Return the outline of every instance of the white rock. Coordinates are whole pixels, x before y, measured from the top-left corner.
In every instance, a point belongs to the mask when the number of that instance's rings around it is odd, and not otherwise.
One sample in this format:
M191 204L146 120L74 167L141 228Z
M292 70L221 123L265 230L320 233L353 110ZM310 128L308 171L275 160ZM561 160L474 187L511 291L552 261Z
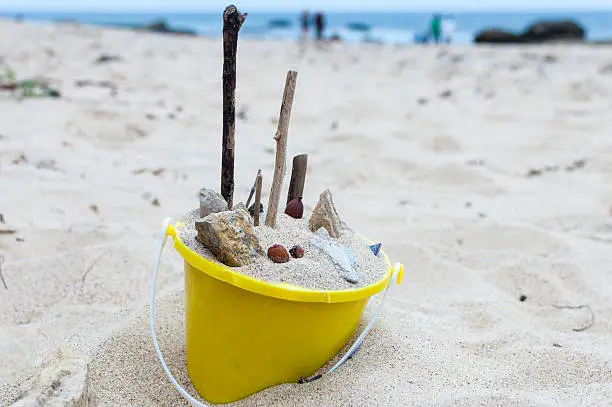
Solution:
M327 238L323 238L318 235L313 235L310 240L310 246L315 247L327 254L334 263L342 269L341 276L349 282L355 284L359 282L359 275L357 272L355 259L351 251L343 246Z
M10 407L36 407L40 406L75 407L93 407L97 405L96 399L88 377L88 369L85 355L76 353L68 348L57 350L55 355L40 366L40 372L36 378L31 389L24 394L22 398L13 403Z

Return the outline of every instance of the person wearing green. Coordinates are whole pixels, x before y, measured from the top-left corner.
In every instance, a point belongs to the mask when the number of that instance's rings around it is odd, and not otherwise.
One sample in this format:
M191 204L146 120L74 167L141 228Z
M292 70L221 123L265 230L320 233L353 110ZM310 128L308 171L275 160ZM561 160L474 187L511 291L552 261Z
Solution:
M438 44L440 40L441 36L441 15L439 14L434 14L431 20L430 27L430 32L433 39L436 44Z

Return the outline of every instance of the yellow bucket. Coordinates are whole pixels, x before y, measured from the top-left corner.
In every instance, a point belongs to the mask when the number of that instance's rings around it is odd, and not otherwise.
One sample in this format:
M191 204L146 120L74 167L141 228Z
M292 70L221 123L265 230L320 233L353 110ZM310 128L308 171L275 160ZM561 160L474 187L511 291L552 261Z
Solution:
M389 268L382 279L374 284L359 289L336 291L315 291L287 284L270 284L246 276L217 263L208 260L191 250L177 237L175 226L169 225L165 233L173 238L175 248L184 260L185 278L186 345L187 368L193 385L201 397L212 403L227 403L239 400L266 388L283 383L290 383L311 375L323 366L345 346L354 334L368 299L388 286L392 276L391 263L383 252Z

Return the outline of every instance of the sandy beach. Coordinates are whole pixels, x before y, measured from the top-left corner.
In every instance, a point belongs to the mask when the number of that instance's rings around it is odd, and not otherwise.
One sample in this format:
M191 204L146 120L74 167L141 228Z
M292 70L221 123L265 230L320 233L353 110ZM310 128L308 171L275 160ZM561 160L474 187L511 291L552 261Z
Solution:
M341 216L353 229L381 242L392 260L406 264L404 283L395 289L385 311L357 354L338 371L310 384L282 384L238 402L234 406L494 406L612 405L612 147L611 130L612 57L608 46L566 45L481 47L446 47L333 44L321 47L284 42L242 40L238 49L235 201L246 200L258 167L264 171L264 199L267 203L274 162L274 137L286 71L295 68L299 74L289 134L288 156L309 153L309 169L304 197L305 208L311 211L323 189L330 188ZM164 217L179 218L197 205L196 193L203 185L218 189L221 148L221 40L209 38L184 38L66 24L40 25L0 21L0 56L23 78L44 77L63 94L61 99L23 99L0 93L0 212L3 216L0 238L1 271L7 285L0 288L0 406L63 405L90 397L98 406L186 406L158 364L148 329L148 284ZM158 335L172 371L192 392L185 367L182 261L168 244L159 281ZM102 54L121 57L117 62L95 63ZM365 313L371 315L376 298Z

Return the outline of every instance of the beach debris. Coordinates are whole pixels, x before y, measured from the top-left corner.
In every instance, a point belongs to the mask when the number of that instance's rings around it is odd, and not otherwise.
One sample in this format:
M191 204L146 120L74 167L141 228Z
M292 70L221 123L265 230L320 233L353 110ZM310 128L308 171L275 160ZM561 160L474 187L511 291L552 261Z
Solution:
M4 214L0 213L0 223L6 223L5 219Z
M378 256L378 254L382 245L382 243L376 243L378 244L371 245L369 246L371 250L375 256Z
M276 225L280 197L286 166L286 156L288 131L297 78L297 72L290 70L287 73L277 130L274 139L276 142L276 149L275 166L268 204L268 209L265 224L273 229Z
M285 210L285 214L295 219L301 219L303 215L304 209L304 208L301 197L299 197L291 200L287 205Z
M160 206L160 202L158 198L153 196L150 192L145 192L142 196L143 199L148 201L154 206L158 207Z
M117 85L109 81L102 80L101 81L85 79L83 80L79 80L75 81L75 87L98 87L108 89L110 90L110 96L117 96Z
M589 329L594 325L595 321L595 315L593 311L589 305L584 304L575 306L569 305L552 305L554 308L562 310L572 310L587 309L589 313L590 317L589 322L585 325L581 327L571 329L575 332L580 332L585 331Z
M302 258L304 255L304 250L301 246L297 245L294 245L289 251L289 252L293 258Z
M341 276L347 281L354 284L359 283L359 275L357 272L355 259L351 251L343 246L329 239L323 238L315 234L310 240L310 246L318 248L319 250L328 255L332 262L341 268L342 270Z
M519 301L521 302L525 302L527 300L527 296L526 295L522 295L519 297Z
M245 121L247 121L247 114L248 108L247 106L243 106L237 113L238 120L239 119Z
M268 248L267 255L269 259L275 263L287 263L290 259L289 254L285 248L281 245L276 244Z
M331 193L328 188L321 194L318 202L314 209L309 221L309 227L311 231L315 232L321 227L325 228L331 237L335 238L339 238L341 234L342 228L341 220L334 205Z
M203 218L207 216L212 213L216 213L229 210L228 205L226 201L220 194L213 190L205 188L201 188L198 194L200 205L200 217Z
M419 105L424 105L428 103L428 99L424 98L420 98L416 100Z
M94 62L94 63L99 64L101 64L113 62L118 62L123 60L123 57L117 55L101 54Z
M256 178L256 182L255 201L249 211L254 220L254 225L259 227L260 221L260 215L263 211L263 205L261 202L262 178L261 170L259 170Z
M452 90L446 90L442 92L438 95L441 98L445 99L451 97L453 94Z
M287 203L294 199L303 197L304 187L307 168L308 154L301 154L293 157L292 167L292 171L289 186L287 197Z
M13 159L12 163L16 165L19 164L28 162L28 158L24 153L20 153L18 157Z
M53 159L45 159L38 161L34 166L38 169L48 169L58 171L59 169L56 165L56 161Z
M527 172L526 177L535 177L544 175L544 173L555 172L560 171L561 167L557 165L547 165L540 168L532 168ZM566 172L571 172L580 169L585 168L587 161L586 159L577 159L570 164L565 166L564 168Z
M222 97L223 103L222 116L223 120L222 143L221 193L229 208L233 206L234 180L235 123L235 99L236 77L236 61L238 34L240 29L246 18L247 14L241 14L233 4L225 8L223 15L223 56Z
M263 253L249 216L245 210L238 210L236 211L227 211L212 213L202 219L196 221L195 225L197 232L196 239L213 253L219 261L231 267L239 267L249 265L253 258Z
M93 204L89 205L89 208L93 213L98 214L99 214L99 208L96 204Z

